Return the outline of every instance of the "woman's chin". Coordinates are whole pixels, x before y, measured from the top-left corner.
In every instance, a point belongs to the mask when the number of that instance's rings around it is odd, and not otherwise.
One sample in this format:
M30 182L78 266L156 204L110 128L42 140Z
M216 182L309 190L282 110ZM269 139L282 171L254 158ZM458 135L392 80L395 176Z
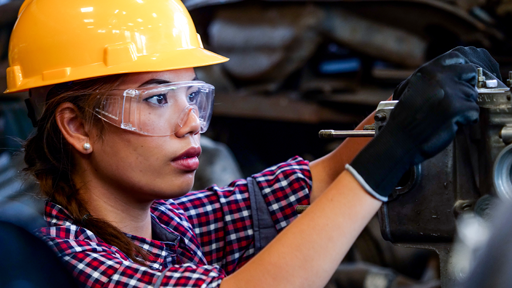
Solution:
M191 183L179 183L182 185L173 185L173 187L172 191L166 190L168 191L162 191L161 193L157 193L161 196L156 199L168 199L177 198L185 195L192 190L193 182L192 180Z

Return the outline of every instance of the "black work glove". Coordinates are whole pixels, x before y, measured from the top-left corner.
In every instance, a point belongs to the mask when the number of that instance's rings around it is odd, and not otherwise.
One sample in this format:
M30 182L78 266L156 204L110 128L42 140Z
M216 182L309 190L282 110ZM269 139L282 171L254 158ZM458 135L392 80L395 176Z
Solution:
M459 46L446 53L452 52L456 52L460 54L469 61L469 63L473 64L480 68L482 68L490 74L494 75L498 80L502 81L499 65L494 58L490 55L488 51L482 48L469 47L465 47ZM403 89L407 86L410 77L397 86L393 94L393 99L398 100L403 93Z
M475 87L477 82L477 69L461 53L450 51L423 65L410 76L407 82L399 91L400 100L396 105L386 125L370 143L364 148L346 168L368 192L378 199L385 201L394 188L401 177L410 167L434 156L448 146L454 138L458 126L478 121L479 107L476 102L478 94Z

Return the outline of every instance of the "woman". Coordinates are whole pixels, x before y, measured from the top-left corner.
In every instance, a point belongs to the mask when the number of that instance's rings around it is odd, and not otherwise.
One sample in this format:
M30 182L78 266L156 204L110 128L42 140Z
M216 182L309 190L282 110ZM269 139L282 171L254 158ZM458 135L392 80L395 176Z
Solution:
M203 49L190 17L181 2L176 0L132 1L81 1L33 0L24 2L11 38L7 93L29 89L38 132L25 144L27 169L38 179L43 193L49 198L45 218L48 224L40 233L84 286L99 287L153 286L195 287L323 287L362 229L387 197L405 170L442 150L452 140L458 124L467 124L477 119L476 90L476 70L460 52L451 51L420 68L395 94L402 97L385 129L353 159L365 142L347 141L331 154L311 163L296 157L244 180L235 181L227 187L189 193L198 164L200 132L207 130L213 99L213 87L196 79L193 67L222 63L228 59ZM296 217L295 205L313 203L300 217ZM487 52L478 51L474 59L488 57Z

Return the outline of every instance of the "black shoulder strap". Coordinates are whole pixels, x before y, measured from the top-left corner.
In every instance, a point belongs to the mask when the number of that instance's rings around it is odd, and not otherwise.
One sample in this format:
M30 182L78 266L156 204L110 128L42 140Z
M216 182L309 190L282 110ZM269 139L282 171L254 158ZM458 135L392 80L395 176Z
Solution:
M255 180L251 177L247 178L251 204L251 209L253 221L253 226L255 238L255 254L259 253L265 246L269 244L272 239L276 237L278 233L267 206L263 198L262 193Z

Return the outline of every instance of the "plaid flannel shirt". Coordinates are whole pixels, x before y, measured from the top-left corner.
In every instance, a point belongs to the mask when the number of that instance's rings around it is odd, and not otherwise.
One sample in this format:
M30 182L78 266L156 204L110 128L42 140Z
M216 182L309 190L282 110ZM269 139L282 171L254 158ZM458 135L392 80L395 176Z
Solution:
M173 200L156 200L151 208L153 236L153 240L127 234L130 239L149 253L148 267L135 263L115 247L107 244L97 237L92 232L73 223L70 216L62 207L50 202L46 204L45 218L49 226L41 229L41 235L57 253L81 284L85 287L218 287L223 278L237 270L255 255L256 251L254 244L255 229L248 189L248 180L236 180L226 187L219 188L215 185L205 190L191 192L184 196ZM261 192L277 232L283 229L296 217L295 206L309 204L309 192L311 188L311 175L307 161L295 157L284 163L272 167L252 176Z

